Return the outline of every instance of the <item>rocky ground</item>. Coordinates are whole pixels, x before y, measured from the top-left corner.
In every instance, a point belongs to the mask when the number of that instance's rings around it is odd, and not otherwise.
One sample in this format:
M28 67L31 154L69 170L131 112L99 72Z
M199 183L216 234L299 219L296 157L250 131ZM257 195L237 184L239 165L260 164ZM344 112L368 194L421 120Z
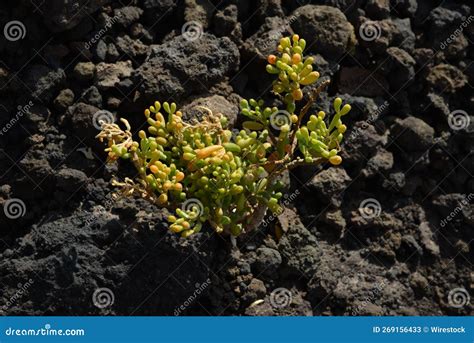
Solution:
M254 1L218 0L41 1L11 0L0 3L0 22L4 30L0 40L0 205L0 311L7 315L472 315L474 235L474 91L474 27L470 1L396 0L258 0ZM137 130L143 125L143 108L153 100L172 100L190 109L199 102L220 110L236 122L240 97L267 97L271 79L264 74L265 56L274 50L280 36L295 32L306 39L322 76L332 78L331 86L313 109L327 109L335 95L352 104L343 163L339 168L302 168L287 175L286 209L278 218L268 217L257 232L237 238L237 246L208 230L183 241L167 231L166 212L137 199L112 200L111 176L131 175L132 169L125 164L119 170L104 165L103 147L95 139L98 113L106 117L126 117Z

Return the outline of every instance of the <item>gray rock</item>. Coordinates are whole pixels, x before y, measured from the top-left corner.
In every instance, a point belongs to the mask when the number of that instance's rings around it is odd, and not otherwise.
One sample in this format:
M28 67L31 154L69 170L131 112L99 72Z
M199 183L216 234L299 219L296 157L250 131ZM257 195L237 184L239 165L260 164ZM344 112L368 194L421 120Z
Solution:
M247 58L257 58L262 63L266 63L267 57L270 54L275 53L275 49L280 39L290 33L290 27L288 21L280 17L268 17L260 27L257 32L247 39L242 47L243 53Z
M289 273L304 277L310 279L318 267L318 263L321 253L316 238L304 225L296 213L292 210L285 208L278 218L282 229L284 233L278 244L278 249L282 256L285 267L287 267Z
M68 168L64 168L59 170L56 176L56 185L59 190L69 193L72 193L85 184L88 180L87 175L83 172L79 170Z
M107 43L102 39L98 41L96 45L93 49L94 54L97 59L101 61L105 61L107 57L107 48L108 50Z
M429 148L433 144L434 134L434 129L422 120L415 117L408 117L404 119L397 118L391 128L391 133L396 140L396 142L400 147L406 151L423 151Z
M48 1L47 6L41 6L41 11L39 11L49 29L54 32L59 32L71 29L81 22L85 18L99 9L110 1L108 0L98 0L94 1L84 0L51 0L53 1Z
M373 19L383 19L388 17L390 13L390 0L368 0L366 6L365 5L365 10L369 17Z
M185 22L197 22L201 24L203 29L207 29L209 26L209 22L214 13L215 9L214 5L205 0L185 0L184 18Z
M94 64L91 62L79 62L79 64L78 62L74 68L73 73L73 74L76 79L80 81L88 81L93 79L95 75L96 68Z
M219 11L218 10L213 19L214 21L214 31L218 37L228 36L236 43L240 43L242 39L242 29L241 24L238 20L238 7L232 4Z
M388 58L382 64L381 68L386 75L392 90L398 90L407 87L410 83L414 81L415 75L415 71L414 67L416 62L405 50L395 47L391 47L387 49Z
M366 177L371 177L376 175L380 173L386 172L392 169L394 162L393 154L390 152L380 147L379 147L375 155L371 157L366 166L362 171L362 174Z
M141 8L134 6L125 6L125 7L114 9L114 21L121 25L122 27L126 28L132 24L138 21L143 13L143 11Z
M205 90L231 72L237 69L239 65L239 52L234 43L229 38L218 38L207 33L195 41L186 40L183 36L179 36L158 46L154 46L147 60L134 72L134 80L139 86L139 91L148 103L157 99L167 99L171 97L178 99L193 92Z
M438 64L430 69L428 74L426 77L426 83L428 87L439 93L447 92L448 93L453 93L465 86L468 82L467 78L462 71L454 66L447 64Z
M133 70L132 63L129 59L128 61L120 61L113 64L100 62L96 67L96 77L95 84L98 88L102 90L106 90L114 87L123 79L127 78L131 76Z
M313 177L307 184L310 191L309 196L317 199L325 203L329 203L335 206L340 206L342 201L342 196L348 184L350 183L351 179L343 168L332 167L322 171Z
M137 315L156 314L169 315L195 292L198 285L208 282L210 261L213 253L213 239L204 234L199 234L186 241L180 240L179 236L169 233L163 226L165 221L166 211L159 210L143 202L129 199L117 211L127 211L136 216L137 221L135 234L128 230L128 224L121 222L118 216L99 206L83 211L76 211L70 216L35 226L12 246L13 256L0 262L2 273L1 295L10 298L17 289L16 284L32 279L32 285L29 289L27 301L18 302L8 309L8 314L100 315L106 313L123 315L133 313ZM92 300L93 292L102 287L108 287L114 296L115 302L103 310L97 308ZM146 218L139 213L138 209L146 209ZM147 223L154 223L156 230L151 230ZM182 271L175 274L176 279L168 277L178 270ZM160 291L156 293L156 287L161 284ZM141 289L144 293L137 294L136 289ZM37 253L33 254L27 252L33 250ZM46 287L48 292L40 291Z
M430 227L428 222L422 222L419 226L420 242L425 251L432 255L432 256L439 257L440 251L440 249L438 245L434 240L434 235Z
M363 17L358 31L359 35L359 43L363 46L379 54L385 53L386 49L391 46L396 46L409 52L414 51L416 38L411 28L410 20L409 18L401 19L386 19L378 21L371 20Z
M117 37L116 42L116 46L118 50L121 54L125 54L133 58L140 58L148 54L149 51L149 47L141 42L141 40L137 39L132 39L127 34L123 36Z
M63 89L59 94L54 100L54 107L60 111L63 111L67 109L67 107L68 107L73 104L75 95L71 89Z
M353 124L352 131L348 134L347 139L348 143L344 147L342 154L343 160L353 163L359 164L373 156L378 146L384 146L388 140L388 133L379 134L370 121L358 121Z
M418 6L418 4L416 0L391 0L391 5L395 10L397 14L398 12L401 16L413 18L415 16Z
M194 119L198 121L202 119L203 115L207 115L208 112L200 107L205 107L211 110L215 114L219 113L223 115L228 119L228 123L231 128L237 122L237 117L239 112L239 108L235 105L231 103L225 98L219 95L214 95L208 97L202 98L198 98L194 100L190 103L182 107L181 110L183 114L183 119L187 121Z
M262 247L257 249L256 253L257 255L254 265L256 271L255 275L262 275L268 277L274 277L278 270L282 262L282 258L280 254L277 250L265 247Z
M385 77L379 73L375 72L356 66L352 67L342 67L339 76L338 90L342 93L347 93L358 96L371 97L386 96L389 85Z
M293 30L306 40L309 48L320 53L325 57L336 59L353 49L356 39L353 26L347 19L343 12L336 8L328 6L306 5L299 8L292 13L292 17L296 18L290 23Z
M81 94L81 101L88 104L99 108L102 107L102 97L99 91L96 86L92 86L87 89Z
M27 88L27 92L38 101L45 103L47 103L52 100L56 93L64 84L66 76L62 69L58 69L54 70L44 65L32 65L26 68L23 81Z
M255 301L255 300L264 298L267 291L263 281L260 280L256 278L253 278L247 287L244 294L243 293L242 300L243 302L249 304Z
M94 146L99 147L100 146L94 136L96 136L90 132L97 132L98 134L98 129L94 127L94 116L99 110L99 108L80 102L68 108L65 116L65 120L70 126L76 136L86 140L86 142Z

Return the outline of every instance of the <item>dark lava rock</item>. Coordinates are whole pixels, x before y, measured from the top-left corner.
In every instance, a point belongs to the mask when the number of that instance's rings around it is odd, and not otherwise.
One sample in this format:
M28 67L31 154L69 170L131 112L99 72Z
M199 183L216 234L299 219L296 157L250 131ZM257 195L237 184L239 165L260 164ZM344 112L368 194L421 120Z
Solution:
M410 82L414 81L415 73L414 67L416 63L414 59L405 50L395 47L391 47L387 49L388 58L383 63L381 67L384 72L387 76L387 79L390 85L392 90L399 90L400 88L404 88L409 85Z
M99 63L96 67L96 72L95 85L101 90L107 90L113 88L122 80L131 76L133 69L131 60L126 61L120 61L116 63Z
M198 234L187 240L182 240L176 235L169 233L163 226L165 213L154 209L152 218L147 218L145 222L153 222L158 225L153 229L142 227L135 233L115 215L99 207L94 210L74 213L70 216L33 227L27 235L19 240L11 247L12 257L7 259L2 258L0 264L0 274L2 278L1 293L5 300L10 298L17 284L31 280L34 286L29 289L28 297L12 305L6 312L10 315L95 315L101 314L140 315L153 314L170 315L192 295L197 285L207 281L209 274L209 265L213 252L212 241L207 234ZM104 287L112 299L106 308L101 309L95 306L100 302L93 296L97 290L105 292ZM128 207L139 206L134 209L136 214L141 205L129 201Z
M127 34L123 36L117 37L116 42L116 46L120 54L125 54L133 58L140 58L148 54L149 50L149 47L141 42L141 40L137 39L132 39Z
M468 81L466 77L463 72L454 66L447 64L439 64L430 69L429 73L426 77L427 86L439 93L447 92L448 93L453 93L466 85Z
M300 36L306 40L309 48L314 47L312 50L316 51L326 57L333 59L339 58L344 54L350 52L356 43L356 39L353 26L347 19L343 12L336 8L328 6L306 5L299 8L292 13L293 20L291 26Z
M94 63L90 62L78 62L74 68L73 73L74 76L77 80L85 82L92 80L94 78L96 69Z
M209 34L204 34L197 40L188 40L183 36L179 36L159 46L154 46L146 62L137 69L134 75L136 83L139 84L139 91L149 102L158 99L167 99L171 97L177 99L196 91L205 90L231 72L237 69L239 64L239 52L234 43L228 38L218 38Z
M317 269L319 260L321 253L316 237L305 227L296 213L292 210L285 208L278 218L284 233L278 244L278 249L283 258L284 265L290 274L295 274L310 279L313 274Z
M114 22L118 23L119 24L123 27L125 28L138 21L143 13L143 11L141 8L134 6L124 6L126 7L119 8L114 10Z
M370 97L383 96L387 95L389 87L388 83L384 76L379 73L375 72L357 66L341 68L339 76L338 89L340 93L349 93L353 95L360 96Z
M378 148L376 154L370 158L370 159L367 163L366 167L362 170L362 174L366 177L371 177L377 175L378 173L385 172L391 170L394 164L394 158L392 153L382 148Z
M231 128L237 122L237 117L239 112L239 108L235 105L231 103L225 98L219 95L214 95L204 98L199 98L194 100L190 103L184 106L180 110L182 111L184 120L188 121L192 119L197 120L198 122L202 120L203 115L208 115L208 111L202 108L203 107L210 109L214 114L221 114L228 119L228 123Z
M257 32L250 37L244 42L242 50L245 57L250 58L258 57L258 61L266 64L267 56L275 52L275 46L277 46L279 41L284 35L288 35L291 29L286 20L280 17L270 17L265 19L264 23L259 28Z
M85 140L87 143L97 147L101 146L95 138L95 133L98 134L100 126L95 127L94 125L98 125L98 123L94 123L94 115L100 111L97 107L80 102L68 108L64 119L76 136L80 138Z
M97 0L93 1L85 0L53 0L46 3L42 2L40 5L40 10L38 11L42 16L48 28L54 32L59 32L71 29L81 22L85 18L109 2L111 0Z
M411 28L410 19L386 19L378 21L370 20L366 18L362 18L361 24L358 31L359 35L359 43L364 47L366 47L378 54L384 54L387 48L391 46L396 46L409 52L414 51L416 38Z
M236 43L242 40L242 29L241 24L238 20L238 9L236 5L231 4L222 10L217 12L214 17L214 31L218 37L228 36Z
M81 100L86 103L93 106L97 107L101 107L102 105L102 97L99 91L96 86L92 86L87 89L81 94Z
M256 271L255 275L259 276L260 274L265 276L274 278L282 262L282 258L280 254L277 250L265 247L257 248L256 255L257 253L256 259L254 265Z
M351 179L343 168L327 168L316 175L306 184L310 192L308 195L317 199L325 203L330 203L336 206L340 206L341 204L343 193L349 183L350 183Z
M54 100L54 107L60 111L63 111L73 104L74 100L74 94L72 90L70 89L63 89Z
M401 16L413 18L415 16L418 6L418 4L416 0L391 0L391 5L395 10L397 14L398 12Z
M254 278L247 287L244 294L243 293L242 300L243 302L249 304L253 302L258 299L265 297L266 292L266 288L264 284L261 280Z
M57 181L56 185L58 189L65 192L72 193L82 186L86 183L88 179L86 174L80 170L65 168L60 170L59 170L56 176Z
M422 120L415 117L408 117L404 119L396 119L391 129L391 133L396 139L397 144L407 151L420 151L428 149L433 144L434 134L434 129Z
M66 78L65 72L61 69L54 70L44 65L32 65L26 68L23 82L25 83L27 89L25 90L36 100L45 103L50 102L64 83Z
M383 19L388 17L390 13L390 0L368 0L366 6L365 5L365 10L368 16L373 19Z

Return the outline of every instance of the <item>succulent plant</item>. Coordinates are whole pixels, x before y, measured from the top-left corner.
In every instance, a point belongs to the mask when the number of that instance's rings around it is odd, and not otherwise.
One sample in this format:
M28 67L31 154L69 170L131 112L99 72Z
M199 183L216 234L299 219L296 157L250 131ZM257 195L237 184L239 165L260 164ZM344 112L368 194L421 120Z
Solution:
M201 230L203 224L208 221L217 233L226 232L236 235L250 231L257 227L268 209L277 213L281 210L279 203L282 185L278 180L278 175L285 170L304 164L318 164L328 161L335 166L343 161L338 154L346 127L341 121L342 117L350 111L350 105L343 105L340 97L334 100L334 115L328 123L324 111L310 115L305 124L302 123L320 92L328 85L328 81L321 83L309 96L309 100L296 115L297 103L303 99L303 86L314 84L319 79L319 73L313 70L313 57L303 57L306 42L297 35L280 39L277 56L271 54L268 58L267 72L276 76L272 91L283 100L285 108L265 107L263 100L248 99L240 102L241 112L248 120L244 121L240 131L233 131L227 125L226 117L201 106L205 114L201 121L185 121L175 103L156 102L144 112L148 125L147 131L138 131L138 141L133 140L130 124L123 118L124 130L117 124L104 123L98 139L107 141L108 162L115 162L119 158L132 161L140 176L136 180L126 179L122 182L114 180L113 184L121 187L122 194L139 195L160 206L172 209L175 213L169 216L170 230L187 237Z

